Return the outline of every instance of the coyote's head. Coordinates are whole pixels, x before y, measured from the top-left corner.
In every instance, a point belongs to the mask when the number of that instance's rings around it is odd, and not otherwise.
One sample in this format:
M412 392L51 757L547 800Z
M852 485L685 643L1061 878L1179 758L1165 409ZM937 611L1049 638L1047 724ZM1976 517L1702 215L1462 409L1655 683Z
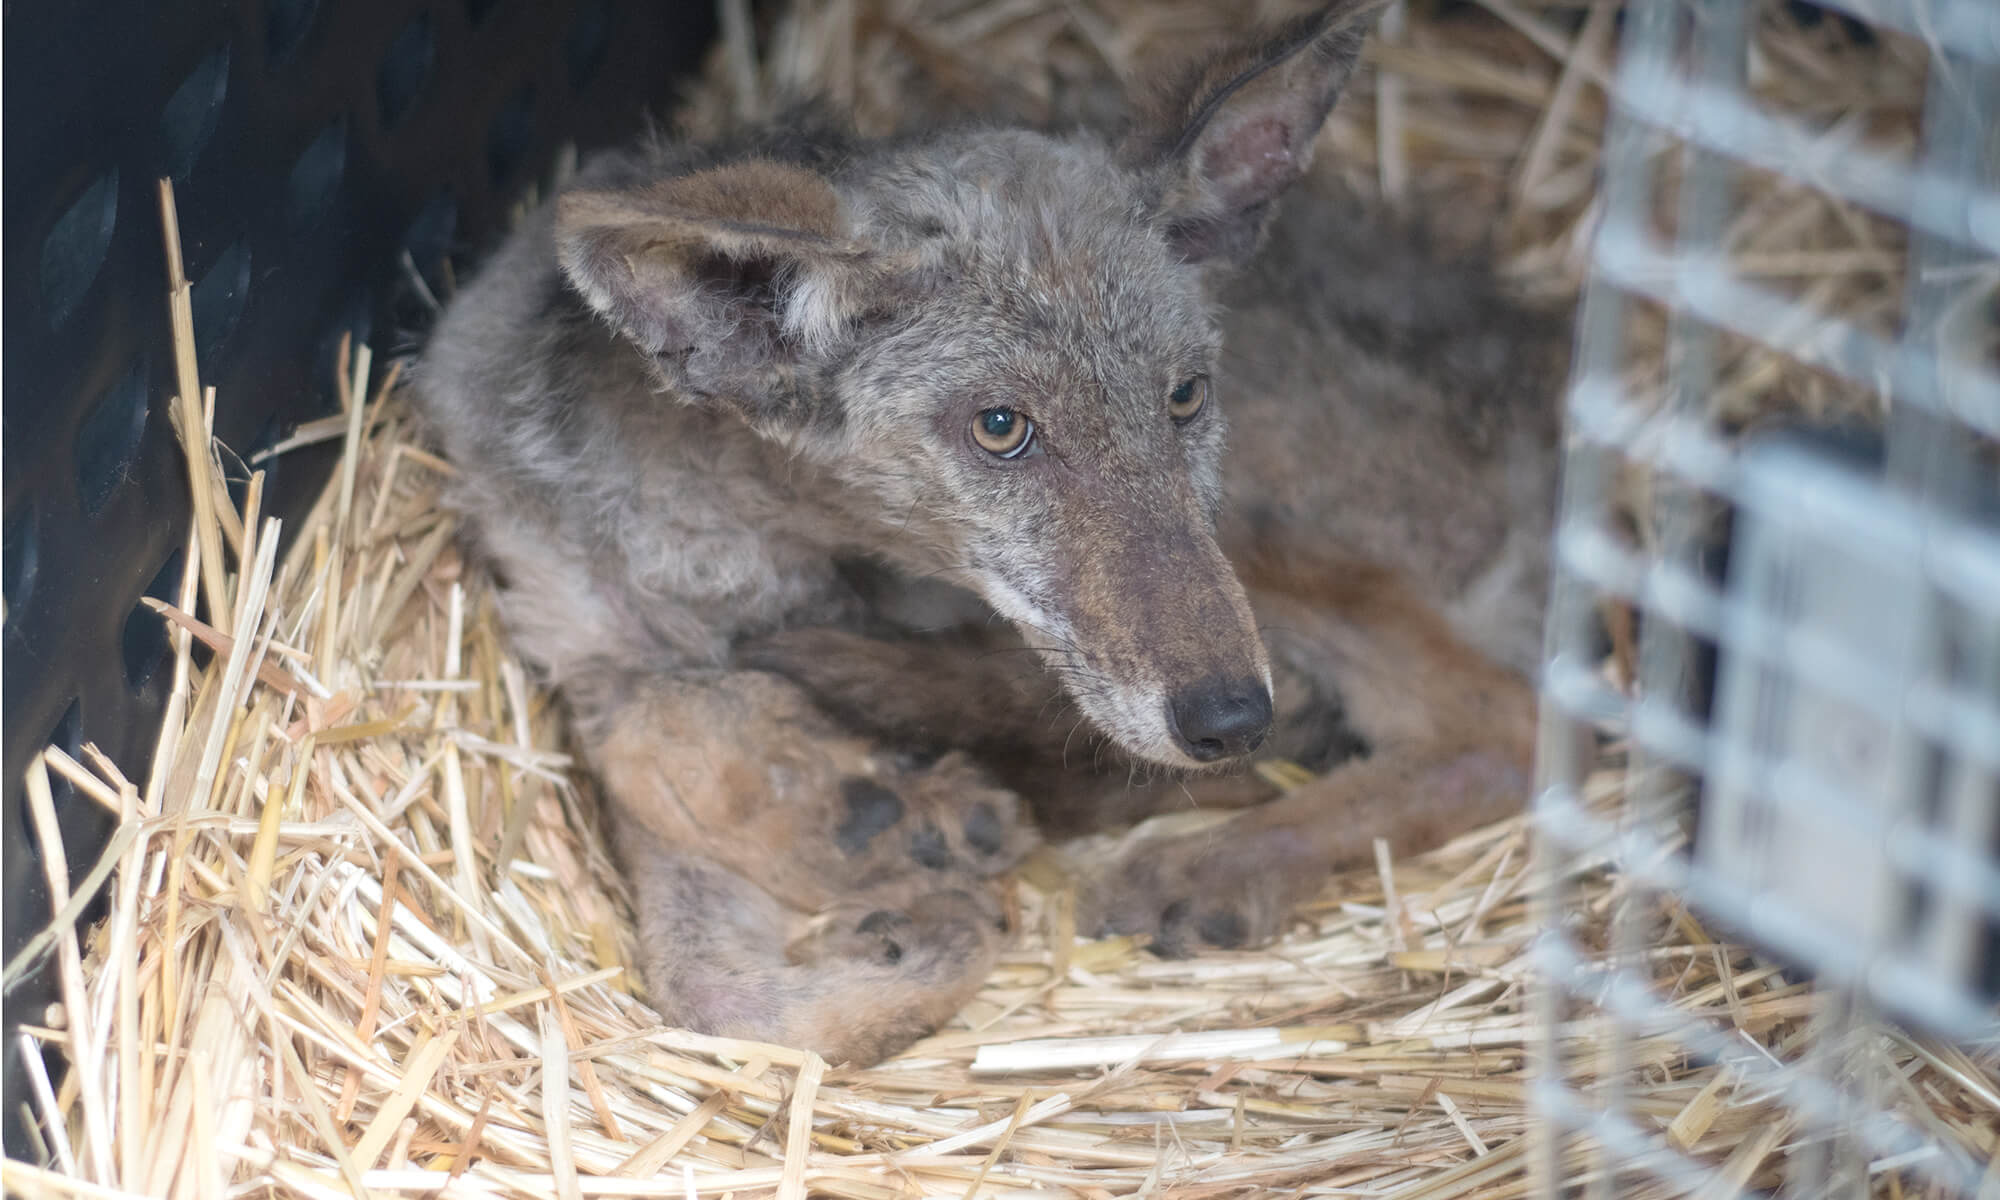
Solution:
M731 410L839 483L836 518L852 523L853 547L916 571L940 573L976 591L1040 649L1084 714L1132 755L1184 768L1248 754L1270 729L1269 666L1246 599L1215 538L1227 398L1212 387L1219 333L1204 287L1211 268L1239 263L1254 249L1274 200L1306 169L1317 132L1354 65L1375 0L1340 0L1314 17L1203 64L1116 137L980 128L846 148L777 147L617 189L571 191L559 202L556 237L569 282L653 363L668 392L687 402Z

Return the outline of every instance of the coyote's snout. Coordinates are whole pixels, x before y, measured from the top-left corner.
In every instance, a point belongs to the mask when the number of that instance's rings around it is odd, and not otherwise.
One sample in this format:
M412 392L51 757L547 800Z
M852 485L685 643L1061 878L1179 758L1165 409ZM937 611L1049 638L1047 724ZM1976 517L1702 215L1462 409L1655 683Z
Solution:
M1167 510L1161 517L1143 512L1121 512L1087 524L1073 539L1063 539L1054 592L1063 622L1039 642L1083 714L1131 754L1166 765L1193 767L1246 755L1261 744L1271 728L1270 670L1244 590L1218 547L1204 513Z
M600 157L504 246L451 305L413 378L456 471L455 493L520 648L562 693L610 807L639 910L647 983L663 1014L704 1031L803 1043L835 1059L885 1055L950 1016L998 953L1003 921L990 884L1033 844L1027 811L1069 829L1179 801L1239 805L1270 798L1255 775L1214 771L1259 751L1332 772L1206 837L1139 853L1084 889L1090 928L1147 934L1162 953L1268 938L1328 868L1379 836L1429 835L1516 801L1531 709L1519 681L1470 646L1517 662L1533 636L1551 432L1544 388L1559 342L1502 303L1484 274L1427 260L1386 226L1324 200L1278 217L1278 197L1306 174L1319 128L1355 64L1375 0L1336 0L1317 14L1219 55L1138 103L1122 129L1058 134L978 123L873 141L797 121L710 146L657 142ZM1283 252L1255 257L1274 219Z

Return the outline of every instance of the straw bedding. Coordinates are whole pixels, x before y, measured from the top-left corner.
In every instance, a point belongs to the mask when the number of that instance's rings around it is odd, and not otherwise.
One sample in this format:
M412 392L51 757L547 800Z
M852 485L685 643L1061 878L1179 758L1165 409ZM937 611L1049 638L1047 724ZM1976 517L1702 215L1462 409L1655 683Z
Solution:
M624 893L600 843L594 798L565 753L559 714L507 651L482 578L462 564L436 494L450 468L421 447L387 371L359 347L344 362L345 414L300 436L344 439L342 467L281 558L275 524L228 503L210 454L189 457L203 504L173 622L175 692L149 776L51 751L28 783L59 912L41 947L55 958L64 1000L23 1032L77 1067L51 1080L27 1054L49 1168L5 1164L11 1194L652 1196L1069 1194L1507 1196L1527 1189L1529 863L1520 821L1469 833L1440 851L1338 876L1276 947L1170 963L1128 940L1078 941L1066 873L1104 850L1088 843L1034 859L1012 890L1025 934L956 1023L893 1061L868 1070L662 1028L635 993ZM1574 11L1488 0L1396 18L1325 137L1355 187L1403 197L1452 196L1440 236L1488 243L1523 290L1560 303L1572 297L1597 182L1592 172L1616 5ZM755 38L746 11L725 4L727 39L681 120L700 131L809 84L854 104L864 124L885 124L910 106L1000 100L1033 117L1089 101L1097 82L1242 23L1230 6L1162 2L847 0L783 11ZM1827 201L1756 181L1733 247L1741 261L1848 315L1886 321L1895 310L1899 233ZM1761 90L1891 146L1911 141L1923 52L1774 14L1758 43ZM1780 1057L1797 1053L1813 1003L1806 987L1713 940L1689 912L1668 910L1656 956L1663 987L1680 1009L1721 1018ZM1640 1043L1636 1109L1739 1180L1769 1185L1786 1148L1763 1101L1658 1044ZM1885 1046L1923 1123L1982 1156L1994 1151L1996 1064L1906 1038ZM1871 404L1770 356L1739 350L1726 363L1722 416ZM64 862L51 835L47 779L58 773L121 818L102 863ZM1583 864L1581 934L1606 927L1623 893L1603 864ZM184 347L177 426L203 428L182 286L172 298ZM83 898L103 890L111 915L92 929L75 926ZM1615 804L1619 775L1605 770L1595 800ZM1635 381L1661 371L1639 355Z

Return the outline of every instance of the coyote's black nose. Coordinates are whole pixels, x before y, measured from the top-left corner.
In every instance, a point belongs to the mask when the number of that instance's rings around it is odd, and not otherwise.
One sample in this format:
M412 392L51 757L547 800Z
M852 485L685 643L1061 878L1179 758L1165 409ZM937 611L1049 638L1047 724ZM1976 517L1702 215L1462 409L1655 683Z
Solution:
M1270 731L1273 713L1269 692L1259 680L1225 682L1206 682L1173 696L1169 704L1170 723L1182 748L1193 758L1204 763L1247 754L1259 746Z

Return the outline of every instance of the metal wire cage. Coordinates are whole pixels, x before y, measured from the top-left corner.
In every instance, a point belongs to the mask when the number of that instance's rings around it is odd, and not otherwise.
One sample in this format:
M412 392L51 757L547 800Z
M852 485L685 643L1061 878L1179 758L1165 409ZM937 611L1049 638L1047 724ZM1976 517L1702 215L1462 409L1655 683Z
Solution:
M1995 1168L1926 1123L1886 1050L1990 1057L2000 1044L2000 369L2000 5L1990 0L1822 0L1862 36L1912 37L1928 52L1923 138L1909 157L1760 100L1749 80L1758 7L1752 0L1640 0L1625 13L1604 189L1567 405L1569 436L1546 655L1536 831L1543 866L1537 1175L1543 1195L1897 1195L1905 1183L1942 1195L2000 1194ZM1771 175L1891 219L1906 232L1907 270L1886 331L1732 269L1747 173ZM1764 959L1713 948L1723 976L1771 970L1809 999L1797 1035L1775 1049L1674 1003L1680 962L1652 950L1665 922L1696 919ZM1713 411L1719 360L1747 345L1806 363L1873 409L1863 431L1746 434ZM1749 1108L1763 1128L1732 1151L1711 1153L1643 1083L1662 1057L1704 1065L1706 1084L1687 1104ZM1585 945L1568 924L1576 878L1609 869L1620 879L1610 943ZM1633 370L1635 315L1667 311L1664 379Z

